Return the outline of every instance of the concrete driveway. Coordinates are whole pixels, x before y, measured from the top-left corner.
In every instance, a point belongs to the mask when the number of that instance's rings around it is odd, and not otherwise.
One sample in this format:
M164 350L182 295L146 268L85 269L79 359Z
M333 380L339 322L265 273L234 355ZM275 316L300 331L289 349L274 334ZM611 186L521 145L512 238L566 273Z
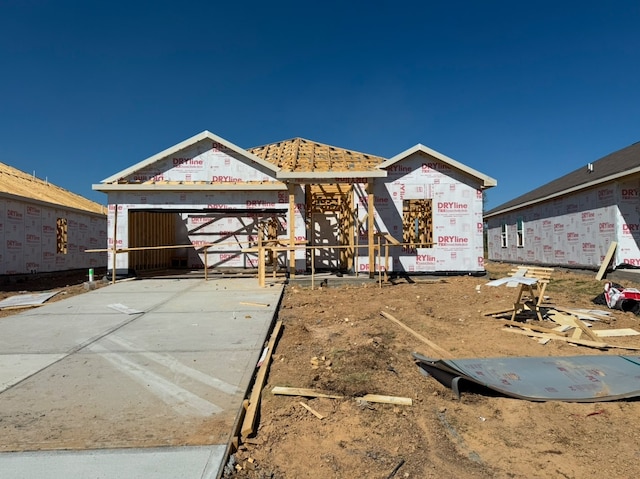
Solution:
M163 278L125 281L0 320L0 470L5 478L47 478L213 478L218 474L232 429L274 318L284 285L275 283L259 289L255 279L195 279Z

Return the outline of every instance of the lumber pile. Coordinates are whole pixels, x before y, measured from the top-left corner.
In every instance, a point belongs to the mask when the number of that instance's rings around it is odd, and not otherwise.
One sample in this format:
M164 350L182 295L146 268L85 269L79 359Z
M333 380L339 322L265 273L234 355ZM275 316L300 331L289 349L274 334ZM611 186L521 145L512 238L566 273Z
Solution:
M512 321L507 321L503 331L527 336L538 339L541 344L546 344L552 340L561 341L569 343L603 350L613 348L631 350L640 350L640 347L627 346L607 343L602 339L611 337L640 335L640 332L630 328L616 329L597 329L592 327L591 322L609 322L608 311L597 311L575 310L564 308L556 307L548 310L545 316L546 321L535 324Z

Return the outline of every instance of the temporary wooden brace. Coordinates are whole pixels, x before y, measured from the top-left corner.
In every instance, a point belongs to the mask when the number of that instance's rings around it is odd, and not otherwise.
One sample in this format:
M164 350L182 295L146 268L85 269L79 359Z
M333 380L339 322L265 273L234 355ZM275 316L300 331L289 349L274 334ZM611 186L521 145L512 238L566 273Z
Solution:
M602 280L610 262L615 252L617 245L616 241L611 242L607 253L596 276L596 280Z

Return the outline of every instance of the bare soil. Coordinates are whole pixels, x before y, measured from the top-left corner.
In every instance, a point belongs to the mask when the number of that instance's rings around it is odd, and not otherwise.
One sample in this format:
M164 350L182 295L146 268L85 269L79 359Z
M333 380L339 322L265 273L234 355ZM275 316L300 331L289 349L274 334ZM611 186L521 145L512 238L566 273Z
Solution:
M315 289L288 286L279 314L284 326L263 392L257 434L243 443L234 457L236 465L227 477L254 479L277 478L564 478L637 477L640 473L640 432L635 423L640 414L640 401L624 401L593 403L533 402L477 392L464 392L459 401L450 390L431 378L421 375L410 354L415 351L434 358L439 354L379 313L385 311L456 357L615 355L638 353L619 349L599 350L556 341L543 345L530 338L500 331L506 322L483 314L512 306L517 289L485 286L490 277L466 277L416 278L414 283L331 287ZM603 283L595 280L594 276L556 270L547 293L556 305L572 308L603 308L591 302L602 290ZM271 394L274 386L302 387L346 397L342 399L306 398ZM637 316L614 310L611 321L597 323L594 328L639 328ZM355 398L368 393L412 398L412 406L359 402ZM608 343L640 347L640 336L607 338ZM506 276L511 266L494 264L487 266L491 279ZM302 406L302 402L325 417L321 420Z
M279 313L284 327L275 349L267 381L263 389L257 433L243 443L233 457L235 464L224 476L238 479L301 478L417 478L623 478L640 476L640 432L635 423L640 414L640 400L591 403L533 402L467 390L458 400L450 390L431 378L421 375L410 354L415 351L433 358L439 357L429 346L380 314L383 310L456 357L615 355L638 353L617 348L599 350L552 340L545 346L530 338L501 331L505 321L484 314L512 306L516 289L484 286L489 279L507 276L510 265L488 264L488 277L413 278L413 283L402 280L381 284L349 285L311 289L288 285ZM595 275L556 270L547 292L551 302L563 307L607 309L591 302L602 291L603 283L595 280ZM50 302L88 291L85 272L63 278L25 281L1 288L0 299L21 292L61 290ZM274 386L310 388L326 393L342 395L343 399L307 398L271 394ZM612 311L612 320L595 323L594 329L633 328L640 331L639 318L631 313ZM412 406L361 402L354 399L368 393L412 398ZM640 336L606 338L607 343L640 347ZM325 417L319 420L301 402ZM20 311L5 309L0 317Z

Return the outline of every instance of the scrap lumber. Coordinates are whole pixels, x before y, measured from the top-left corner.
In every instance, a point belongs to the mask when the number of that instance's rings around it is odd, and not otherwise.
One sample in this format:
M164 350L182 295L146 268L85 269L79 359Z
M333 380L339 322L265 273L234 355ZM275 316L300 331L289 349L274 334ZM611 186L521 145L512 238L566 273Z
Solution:
M255 432L255 422L260 401L261 393L269 366L273 349L282 327L282 320L278 320L274 328L267 346L267 353L266 357L260 366L254 383L249 401L249 405L246 411L241 431L242 437L247 437Z
M302 396L302 397L319 398L342 399L345 397L340 395L335 395L323 393L312 389L303 388L287 387L275 386L272 390L272 394L277 395Z
M381 395L371 394L366 395L355 399L365 400L364 401L376 403L381 403L399 405L405 405L409 406L412 405L412 400L411 398L392 396Z
M272 390L272 394L277 395L299 396L313 398L345 399L345 396L339 395L327 394L313 389L276 386ZM369 402L399 405L412 405L412 398L372 394L368 394L363 396L355 398L355 399Z
M605 256L598 272L595 279L599 281L603 279L604 275L615 252L617 246L617 242L613 241L610 244L608 251Z
M579 319L593 321L602 321L607 322L612 319L611 313L607 311L590 310L582 309L574 309L562 307L555 305L553 307L554 310L562 312L578 317Z
M299 404L305 408L306 410L310 412L319 419L321 420L325 418L326 417L322 415L306 404L304 402L300 401Z
M579 345L601 349L615 349L636 350L640 350L640 347L635 347L618 345L614 345L598 341L585 340L569 338L559 336L549 335L542 333L538 333L533 331L529 331L507 327L502 329L502 331L511 332L517 334L526 335L532 337L553 339Z
M453 355L449 352L423 336L416 332L388 313L381 311L381 315L395 323L404 329L418 339L423 342L434 350L438 352L442 355L447 358L453 358Z
M610 337L629 336L640 335L640 332L637 331L631 328L624 328L620 329L614 329L594 330L593 332L598 338L605 337Z
M547 334L556 335L563 337L567 337L568 333L567 332L555 329L550 329L527 324L527 325L522 327L525 329L530 330L536 332Z
M238 304L244 305L262 307L267 307L271 305L267 303L262 303L250 302L242 301Z
M534 331L528 330L526 328L522 329L518 329L506 327L501 330L504 331L539 338L545 338L559 340L574 344L576 344L599 349L606 349L610 347L610 346L603 342L594 341L577 339L543 333L539 333Z
M559 324L573 326L577 329L580 329L584 335L593 341L598 341L597 336L590 330L588 326L584 324L582 320L579 319L574 316L565 314L560 312L548 312L548 316L555 322Z

